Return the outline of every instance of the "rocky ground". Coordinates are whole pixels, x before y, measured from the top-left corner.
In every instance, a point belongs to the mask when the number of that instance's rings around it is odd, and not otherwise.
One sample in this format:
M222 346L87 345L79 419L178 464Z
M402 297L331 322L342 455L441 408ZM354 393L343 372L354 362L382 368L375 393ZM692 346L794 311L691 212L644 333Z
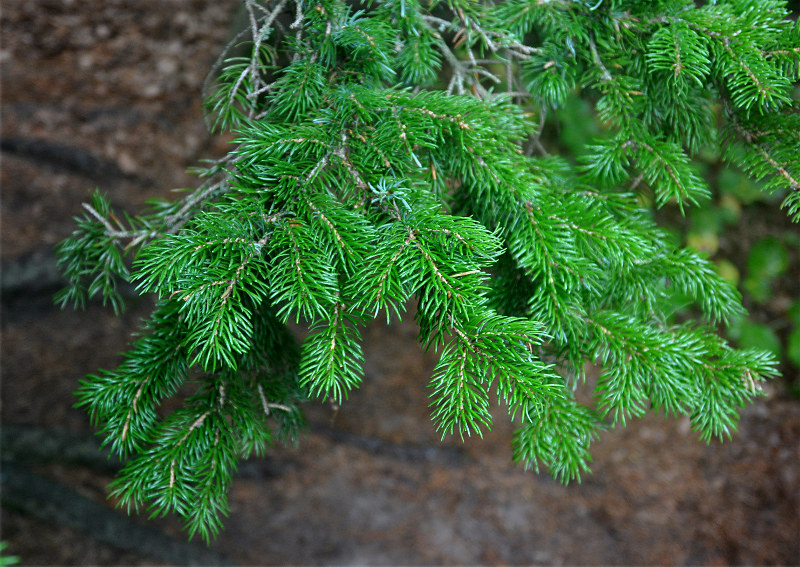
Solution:
M120 319L94 303L83 312L53 308L52 295L60 285L51 249L73 229L71 219L94 186L107 193L116 207L132 211L169 188L196 184L186 170L202 159L223 156L226 141L208 135L201 117L200 92L206 74L230 36L236 2L197 0L134 2L99 0L8 0L3 3L0 58L2 77L2 346L2 541L27 564L440 564L800 564L800 405L775 384L769 396L743 412L739 433L731 443L704 445L683 420L651 416L606 434L595 444L593 474L568 487L512 466L510 455L510 429L499 410L496 428L483 439L439 442L428 417L426 384L436 359L418 350L414 323L374 324L365 332L366 382L339 411L325 405L309 408L310 431L297 448L275 447L265 458L242 464L231 495L232 511L224 532L210 548L187 543L178 523L170 518L149 522L113 510L105 500L105 487L117 465L100 454L86 415L72 407L77 380L100 367L114 366L139 318L147 313L148 301L135 301Z

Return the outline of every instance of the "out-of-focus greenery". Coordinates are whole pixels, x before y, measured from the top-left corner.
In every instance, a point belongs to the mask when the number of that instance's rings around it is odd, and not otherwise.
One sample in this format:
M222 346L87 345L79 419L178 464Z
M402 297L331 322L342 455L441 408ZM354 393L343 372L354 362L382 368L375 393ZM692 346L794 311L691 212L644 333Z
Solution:
M6 550L8 546L8 542L0 542L0 567L15 565L20 562L20 558L17 556L10 556L5 554Z

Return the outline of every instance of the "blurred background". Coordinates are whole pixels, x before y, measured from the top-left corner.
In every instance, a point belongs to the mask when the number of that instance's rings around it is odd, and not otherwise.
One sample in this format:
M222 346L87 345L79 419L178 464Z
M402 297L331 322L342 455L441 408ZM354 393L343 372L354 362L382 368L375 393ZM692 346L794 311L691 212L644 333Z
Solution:
M418 348L413 320L372 324L365 333L366 381L341 408L309 403L310 429L297 448L274 447L265 458L242 463L234 485L226 529L210 547L188 542L174 517L152 521L114 509L104 490L119 465L102 451L84 412L73 408L78 381L99 368L115 366L139 320L149 313L150 300L133 298L121 318L94 302L83 312L55 308L51 297L62 285L52 248L73 230L72 218L95 187L108 194L116 210L135 212L150 198L169 196L170 189L197 185L187 170L204 159L224 156L230 138L209 136L203 118L201 91L206 75L236 29L237 0L172 0L143 2L100 0L5 0L0 21L2 90L0 151L2 303L2 428L2 500L0 565L15 555L25 565L280 564L800 564L800 230L779 208L780 199L765 198L758 186L709 152L697 161L713 189L712 201L683 217L668 207L658 213L680 241L707 252L725 276L737 282L751 315L725 331L738 344L770 349L780 356L783 377L768 385L765 398L743 411L738 434L725 444L700 442L685 420L652 415L605 434L594 444L593 474L567 487L512 465L510 443L512 429L499 409L494 429L482 439L440 441L429 418L426 386L436 359ZM582 146L594 133L589 109L576 98L560 111L552 133L566 151Z

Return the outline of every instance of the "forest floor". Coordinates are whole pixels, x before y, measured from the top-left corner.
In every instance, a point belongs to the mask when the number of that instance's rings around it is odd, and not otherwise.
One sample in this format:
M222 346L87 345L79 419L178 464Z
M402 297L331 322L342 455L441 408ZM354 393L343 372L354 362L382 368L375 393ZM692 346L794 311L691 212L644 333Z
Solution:
M202 118L200 89L207 72L229 38L236 3L189 0L162 2L111 2L104 0L9 0L4 2L0 59L2 75L2 370L2 510L0 538L25 565L287 564L800 564L800 403L788 395L781 381L767 387L768 395L743 412L738 434L727 443L701 443L686 420L651 415L604 434L593 446L593 474L568 487L512 465L510 443L512 430L498 408L495 428L482 439L440 441L430 421L426 386L436 358L419 350L413 318L387 326L376 322L365 331L366 380L338 410L323 404L309 407L310 429L297 448L275 447L264 458L242 463L234 483L226 529L208 549L197 542L188 545L176 519L145 520L114 509L106 499L106 486L118 465L101 454L86 415L73 407L77 381L100 367L114 367L139 319L148 314L148 300L134 300L121 318L92 302L84 312L54 307L51 296L61 285L52 248L73 231L73 221L92 188L99 187L119 210L134 211L172 187L193 187L197 181L185 171L202 159L223 156L228 141L209 136ZM783 214L776 206L769 217L759 223L783 225Z

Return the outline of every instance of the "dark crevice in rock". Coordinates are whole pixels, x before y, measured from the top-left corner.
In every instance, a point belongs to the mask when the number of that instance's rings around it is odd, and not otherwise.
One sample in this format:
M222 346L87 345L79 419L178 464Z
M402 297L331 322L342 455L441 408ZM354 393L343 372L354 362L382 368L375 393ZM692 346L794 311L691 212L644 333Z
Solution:
M88 150L77 146L70 146L44 139L36 139L14 136L7 136L0 139L0 150L16 155L37 163L65 170L69 172L81 175L99 183L107 183L120 180L129 181L141 186L150 186L154 184L152 180L133 174L126 173L115 163L99 158Z
M47 522L68 526L88 534L97 541L165 563L176 565L228 565L233 563L219 554L199 546L174 539L151 525L140 525L129 518L68 488L55 481L35 473L24 466L4 458L2 465L2 502L5 506Z
M312 432L322 435L337 443L341 443L367 452L374 455L390 458L409 463L434 463L452 466L461 466L470 459L464 448L442 445L429 445L410 443L396 443L372 436L361 435L346 431L329 427L313 426Z

